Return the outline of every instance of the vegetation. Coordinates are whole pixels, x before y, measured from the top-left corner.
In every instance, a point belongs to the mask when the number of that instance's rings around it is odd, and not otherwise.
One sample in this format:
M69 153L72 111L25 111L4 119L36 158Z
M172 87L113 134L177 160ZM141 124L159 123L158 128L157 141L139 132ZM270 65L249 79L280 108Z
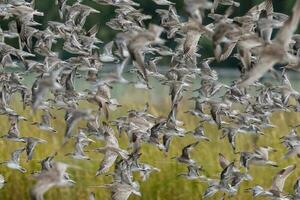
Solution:
M30 174L40 170L40 160L57 152L56 161L61 161L71 165L70 174L77 184L70 188L57 188L49 190L45 195L45 199L87 199L90 192L95 192L97 199L110 199L110 191L99 187L111 182L112 178L107 175L95 176L96 171L103 156L102 154L94 152L93 149L104 146L104 142L98 141L87 148L87 154L93 159L89 161L75 160L65 155L73 150L74 140L70 139L67 143L63 145L65 128L64 111L56 109L49 110L55 117L52 122L58 133L46 133L31 123L40 121L42 111L35 112L29 107L24 110L21 104L19 96L14 96L10 105L19 114L27 118L27 122L19 122L19 128L22 136L31 136L41 138L47 141L47 144L39 144L36 148L34 154L34 161L26 162L26 157L22 153L21 160L22 165L28 171L25 175L16 170L12 170L0 165L0 174L4 175L7 182L0 192L0 199L16 200L29 198L29 189L33 186L35 181ZM175 161L172 157L179 155L183 147L196 141L190 134L183 138L174 138L167 155L151 145L143 144L141 161L148 163L160 169L160 173L152 173L147 183L143 182L138 174L134 174L141 185L142 197L131 196L130 199L154 199L161 200L170 199L174 200L191 199L200 199L207 187L206 183L198 181L192 181L179 177L178 174L186 171L186 166ZM251 194L243 191L257 184L267 188L271 185L272 177L281 169L289 164L297 162L299 158L294 157L287 160L283 159L285 149L278 139L290 132L290 125L300 124L300 113L286 112L273 113L272 122L277 127L264 130L264 136L256 137L244 134L237 137L237 151L253 151L255 145L260 146L267 145L275 148L278 152L270 154L271 160L278 162L278 167L263 167L251 166L249 173L254 178L251 182L243 182L238 193L233 199L251 199ZM154 88L150 90L139 90L130 85L113 85L112 95L117 99L122 106L112 113L109 118L110 121L126 114L129 109L142 109L147 102L150 106L149 111L152 115L165 117L170 111L171 105L168 88L156 83L150 83ZM204 175L210 178L218 178L222 170L218 162L218 154L222 153L230 160L235 160L238 166L239 154L234 154L226 138L221 138L220 130L214 125L204 122L205 132L207 136L211 138L211 142L201 141L199 145L191 152L192 156L204 170ZM100 15L91 13L83 27L87 30L97 23L101 31L97 32L97 37L103 40L106 44L113 39L116 33L107 27L105 23L114 16L114 10L109 6L99 5L90 0L82 0L83 3L101 11ZM35 9L44 13L44 16L36 16L35 20L41 24L40 29L45 30L49 21L62 21L58 15L58 10L53 1L36 0ZM185 123L183 127L188 131L192 130L200 124L199 119L184 112L193 107L192 102L188 100L193 94L187 90L179 106L177 118ZM24 147L23 143L10 142L0 139L0 163L10 158L10 154L19 147ZM154 17L145 23L159 23L159 18L154 13L154 2L147 0L138 1L145 13ZM274 1L274 10L290 14L294 0L288 1ZM212 55L211 43L205 37L200 42L202 58L208 57ZM70 53L62 49L63 39L58 39L58 43L49 49L59 53L59 59L66 60ZM262 1L255 0L243 2L235 12L234 16L243 15L250 7ZM296 170L287 180L285 186L285 192L292 192L292 187L300 173L299 165ZM6 134L10 127L8 116L0 116L1 135ZM120 148L128 149L128 137L119 134ZM98 109L95 104L91 104L86 101L80 101L79 108L85 108ZM31 77L24 77L24 85L31 89L34 73L29 73ZM182 0L178 0L176 6L180 15L185 12ZM9 20L3 19L0 23L1 28L6 31ZM7 39L7 45L17 46L16 39ZM76 85L81 91L85 88L85 83L77 81ZM76 126L84 127L86 122L82 121ZM218 193L213 199L220 199L222 194ZM54 78L49 81L53 84L58 80ZM233 61L229 59L226 66L230 65ZM167 46L172 46L171 42L167 41ZM46 86L49 91L53 87ZM37 59L41 58L41 55L37 55ZM210 22L205 20L204 25ZM36 82L43 86L42 82Z
M79 161L63 155L72 151L72 142L70 142L63 148L61 148L65 129L62 111L52 110L52 112L57 118L53 121L54 127L58 131L55 136L40 130L34 126L28 126L28 122L20 122L20 128L21 134L42 138L47 140L49 144L44 144L38 145L35 151L34 161L26 163L25 159L25 155L22 155L22 164L30 173L41 169L38 161L44 157L42 156L54 154L55 149L58 153L56 160L78 166L82 169L74 169L70 168L70 173L75 181L78 180L74 187L68 188L59 188L53 189L46 193L45 199L87 199L90 191L95 191L97 199L109 199L110 195L110 191L103 188L94 188L88 186L98 186L106 184L111 181L111 177L103 175L95 178L95 173L102 158L102 154L96 154L91 151L86 153L94 160L88 161ZM176 176L186 170L186 166L180 164L171 158L180 154L183 147L196 140L191 136L187 136L183 138L174 138L168 156L151 145L143 145L141 162L142 160L160 169L160 173L152 173L148 181L143 183L139 178L139 174L135 174L141 184L142 198L131 196L130 199L159 200L200 199L207 185L198 181L191 181ZM287 160L282 159L285 149L278 139L289 132L289 124L296 124L300 122L300 114L292 113L275 113L271 119L277 127L272 129L267 129L263 132L266 134L258 139L257 145L268 145L277 149L277 153L272 153L270 159L278 162L279 168L252 166L249 173L253 175L255 174L253 182L243 182L239 192L233 199L251 199L251 194L243 191L245 189L255 185L259 184L267 188L271 185L272 176L282 168L289 164L298 162L298 158L291 158ZM212 178L217 178L222 170L218 163L218 153L222 152L227 157L231 160L236 159L238 162L239 156L232 153L232 149L226 139L220 139L221 134L214 125L204 124L205 128L205 133L213 140L209 142L202 141L192 152L192 156L205 170L204 174ZM142 109L146 102L152 102L149 109L151 113L157 116L163 116L168 110L169 106L169 96L164 96L157 99L155 94L159 91L166 90L166 88L155 88L149 93L145 91L136 89L130 87L125 90L129 92L119 101L123 106L116 111L112 113L111 120L126 113L128 109ZM29 174L23 174L17 171L8 169L4 167L0 167L0 174L5 174L8 183L0 191L0 195L1 199L17 200L29 198L29 188L34 184L34 180L29 178ZM184 113L184 111L192 107L191 103L187 100L188 96L182 102L182 106L178 115L178 119L183 121L187 130L191 130L198 125L198 119ZM21 143L7 143L0 139L1 161L9 158L11 152L22 145ZM237 151L242 150L252 150L253 138L249 136L239 135L237 139ZM15 100L15 107L17 112L27 117L29 121L39 121L40 113L33 114L30 109L22 110L21 105L18 100ZM285 191L292 192L292 186L300 174L300 167L287 179L285 186ZM9 128L6 117L0 117L0 127L3 134L7 132ZM122 149L126 149L128 144L126 136L121 135L120 141ZM88 148L89 150L103 146L104 142L99 141ZM120 96L122 89L117 87L114 96ZM93 105L84 103L81 107L93 107ZM212 199L219 199L222 194L218 194ZM137 96L143 96L146 98L131 98ZM78 126L84 126L83 122ZM165 91L161 94L167 94Z

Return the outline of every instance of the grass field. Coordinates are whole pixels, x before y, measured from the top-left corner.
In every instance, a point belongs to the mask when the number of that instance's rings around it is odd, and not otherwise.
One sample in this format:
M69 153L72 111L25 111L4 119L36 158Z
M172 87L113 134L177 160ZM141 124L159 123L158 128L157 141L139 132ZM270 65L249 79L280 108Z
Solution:
M102 155L91 152L86 153L93 159L90 161L79 161L63 156L67 153L72 151L72 142L61 148L65 126L63 118L63 111L51 111L57 117L53 122L54 126L59 133L51 134L44 132L33 126L28 122L20 122L20 129L22 136L33 136L45 139L49 142L45 144L38 145L35 152L34 160L27 163L25 154L22 154L21 160L22 164L28 172L24 174L8 169L4 166L0 166L0 173L4 175L8 183L0 191L0 200L14 200L29 199L29 189L34 183L30 173L40 169L38 161L56 151L59 153L55 160L79 166L82 169L69 169L70 174L77 183L74 187L68 188L56 188L52 189L46 193L45 199L54 199L75 200L88 199L89 192L94 191L98 200L109 199L110 194L108 190L100 188L93 188L88 186L101 185L111 182L111 177L103 176L95 177L95 173L99 165ZM191 136L187 136L183 138L176 138L172 140L171 146L168 156L165 155L155 147L145 144L142 149L142 155L141 160L154 166L160 168L161 172L156 172L151 175L148 181L142 182L137 174L136 178L140 181L142 197L130 197L130 199L156 200L180 200L184 199L195 200L201 199L203 193L207 185L198 181L190 181L177 176L178 173L186 171L186 167L170 158L181 153L181 149L186 145L196 140ZM260 138L258 142L259 145L269 145L279 150L269 156L274 160L278 162L279 168L263 167L252 167L250 173L254 179L252 182L243 182L237 196L231 199L252 199L251 195L244 192L244 189L259 184L267 188L271 185L272 177L281 168L293 163L298 163L298 158L291 158L287 160L282 159L285 150L278 138L288 133L290 124L296 124L300 122L300 115L295 113L275 113L272 117L272 122L278 127L271 129L265 129L265 135ZM234 155L231 148L226 139L220 139L220 133L214 125L205 124L205 133L211 138L212 142L201 142L192 152L192 158L196 160L206 170L205 175L216 178L221 171L221 168L218 163L218 153L222 152L227 157L231 160L235 159L238 160L238 155ZM169 105L169 98L166 96L161 96L159 100L155 96L155 91L147 92L140 90L129 88L126 94L119 94L125 97L119 100L123 106L111 114L111 120L126 113L127 109L140 109L144 106L145 102L150 102L150 113L159 116L165 116L168 111ZM185 123L184 128L190 130L198 125L198 119L184 113L192 104L186 100L182 101L178 118ZM24 144L0 140L0 161L8 159L12 151ZM39 121L40 113L33 114L28 107L24 112L19 101L15 101L13 104L17 112L27 117L29 121ZM251 136L239 135L237 139L237 150L250 150L253 148ZM300 173L300 165L293 174L287 179L285 187L285 192L291 192L292 187ZM1 135L5 134L9 129L8 122L5 116L0 116ZM122 148L126 148L128 143L125 135L122 135L119 139ZM97 143L93 144L86 149L88 150L103 146L103 142L97 140ZM84 103L82 107L94 108L93 105ZM218 194L211 199L219 199L223 194ZM81 122L78 126L83 126L85 122ZM164 90L162 94L168 94ZM138 96L142 98L131 98Z

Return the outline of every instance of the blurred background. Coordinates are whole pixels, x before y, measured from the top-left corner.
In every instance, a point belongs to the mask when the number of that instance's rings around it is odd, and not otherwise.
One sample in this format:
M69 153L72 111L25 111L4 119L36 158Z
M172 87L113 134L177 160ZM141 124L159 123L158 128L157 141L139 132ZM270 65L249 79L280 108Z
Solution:
M86 25L87 29L91 27L96 24L98 24L100 28L98 35L98 37L104 41L111 41L117 33L104 24L111 18L115 15L114 11L114 7L105 5L100 5L96 3L92 0L83 0L82 3L90 6L102 12L98 14L92 14L88 17ZM58 9L54 3L54 0L36 0L36 9L47 14L43 17L37 17L38 21L43 24L44 28L46 27L47 21L52 20L57 21L61 21L58 14ZM159 16L155 13L155 9L160 8L169 8L166 6L160 6L156 5L153 1L149 0L139 0L135 2L140 3L140 7L143 11L143 13L151 15L153 17L151 20L147 20L144 22L150 23L154 23L159 24ZM281 12L287 14L291 14L293 3L294 5L295 0L274 0L273 2L275 12ZM234 16L241 15L245 14L250 8L259 3L263 0L236 0L241 3L240 7L235 10ZM177 4L175 6L180 16L187 16L187 12L186 14L184 8L183 0L169 0ZM66 4L72 4L76 0L69 0ZM222 6L220 6L220 12L222 12Z
M85 24L86 31L97 23L99 27L97 37L104 42L104 44L114 39L117 32L109 28L106 24L109 20L115 16L114 7L107 5L101 5L96 3L92 0L82 0L82 3L90 6L100 11L101 12L97 14L93 13L89 15ZM42 29L46 29L48 21L55 21L62 22L59 16L58 12L58 8L55 4L55 0L35 0L35 6L38 11L45 13L45 15L41 17L39 16L35 16L35 20L43 25L38 28ZM149 0L140 0L135 2L140 3L140 7L144 13L152 16L152 19L148 20L145 20L146 25L150 23L159 24L160 17L157 15L154 9L163 8L167 9L167 6L160 6L156 5L153 1ZM275 12L281 12L288 15L292 12L292 8L295 0L274 0L273 3ZM262 2L262 0L237 0L237 2L240 2L240 7L235 10L232 16L239 16L243 15L252 7ZM213 56L211 42L205 38L202 37L200 41L200 51L199 51L203 58ZM176 4L175 6L179 14L182 18L182 21L186 21L187 14L184 9L184 0L170 0ZM226 61L216 64L217 67L224 66L237 66L237 60L233 58L226 59ZM59 54L64 58L70 57L69 53L62 50L60 41L55 46L54 44L55 51L63 51ZM7 29L8 21L1 19L0 23L1 29ZM223 13L228 6L224 6L220 5L216 13ZM17 47L17 42L15 38L10 41L6 41L7 43ZM76 0L68 0L67 3L68 5L72 5ZM167 44L171 46L174 44L173 41L167 41ZM206 18L203 24L208 24L210 21ZM164 65L167 65L168 60L164 60ZM275 35L276 31L273 32Z

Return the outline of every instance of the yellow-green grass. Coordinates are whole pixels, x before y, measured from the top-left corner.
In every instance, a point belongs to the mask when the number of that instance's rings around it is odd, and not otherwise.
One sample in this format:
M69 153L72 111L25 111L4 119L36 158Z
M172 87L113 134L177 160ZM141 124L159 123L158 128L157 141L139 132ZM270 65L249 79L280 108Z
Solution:
M40 130L29 122L39 120L40 113L32 113L28 107L24 112L20 104L17 100L13 104L17 112L28 118L28 122L20 122L20 129L22 136L32 136L46 139L49 143L38 145L35 152L33 161L26 162L26 156L23 154L21 158L22 165L29 171L25 174L9 169L4 166L0 166L0 173L4 175L8 183L0 191L0 199L11 200L29 199L29 188L34 185L34 180L29 173L40 169L38 161L56 151L59 153L55 160L75 165L80 167L80 169L70 167L69 171L73 179L77 182L74 187L66 188L53 188L46 193L45 199L63 199L65 200L88 199L88 194L92 191L96 193L96 197L101 200L110 198L110 193L107 189L88 187L91 186L107 184L111 182L111 177L102 175L95 178L95 174L103 155L90 151L86 153L93 159L90 161L79 161L63 155L72 151L72 146L73 142L69 142L66 146L62 147L65 124L63 118L63 111L52 110L51 112L57 117L53 122L54 126L59 132L55 134L50 134ZM196 140L189 135L183 138L173 138L169 154L165 155L155 147L147 144L143 144L141 161L160 168L161 172L154 172L146 182L142 182L137 173L135 177L140 183L141 187L142 197L131 196L130 199L161 200L172 200L201 199L204 191L207 185L198 181L190 181L176 175L187 170L185 166L176 162L171 158L181 153L182 147ZM257 184L267 187L271 186L272 176L281 168L299 161L297 157L286 160L282 158L285 150L282 144L280 144L279 138L289 132L289 125L300 123L300 115L295 113L275 113L272 117L272 122L278 127L271 129L265 129L264 134L258 141L258 145L268 145L278 149L276 153L271 154L270 159L277 161L279 165L279 168L269 167L252 167L249 172L255 179L251 182L243 182L237 195L231 199L251 199L251 195L243 190ZM235 159L238 160L238 155L233 154L232 150L226 139L220 139L220 131L213 125L209 124L205 124L205 132L211 138L211 142L201 142L191 153L192 158L202 165L205 170L205 175L214 178L218 178L221 168L218 163L218 153L222 153L231 160ZM164 99L152 104L153 94L141 91L137 91L132 95L124 95L120 102L123 106L110 114L110 119L114 119L119 116L124 115L128 109L139 109L143 108L145 102L150 102L149 112L157 116L166 116L169 109L169 99L166 95ZM178 118L184 122L184 128L191 130L198 125L199 119L184 113L191 105L185 98L180 105ZM10 157L10 153L25 144L0 140L0 161L6 160ZM238 151L253 149L253 141L251 136L243 135L238 135L237 142ZM300 165L293 174L286 180L285 191L292 192L292 186L300 174ZM7 117L1 115L0 119L1 135L7 132L9 128ZM126 136L122 135L119 139L122 148L127 148L128 142ZM103 146L104 142L98 141L86 149L88 150ZM86 108L97 109L94 105L83 102L81 106ZM222 194L218 194L210 199L219 199ZM78 126L83 127L85 123L81 121ZM143 98L135 98L137 96Z

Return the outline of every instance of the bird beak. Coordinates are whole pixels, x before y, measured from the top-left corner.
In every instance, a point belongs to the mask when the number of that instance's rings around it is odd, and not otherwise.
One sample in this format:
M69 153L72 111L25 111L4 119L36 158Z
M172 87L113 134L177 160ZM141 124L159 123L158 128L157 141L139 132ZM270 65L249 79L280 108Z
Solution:
M87 187L98 188L107 188L107 186L103 185L101 186L89 186Z
M89 139L90 142L95 143L97 142L95 140Z
M275 195L271 192L267 191L264 193L267 195L271 195L269 196Z
M138 196L141 196L141 193L137 191L134 191L133 193Z
M96 143L93 139L87 138L88 143L89 142Z
M69 181L68 179L69 183L71 183L73 185L77 183L75 181L70 179Z

